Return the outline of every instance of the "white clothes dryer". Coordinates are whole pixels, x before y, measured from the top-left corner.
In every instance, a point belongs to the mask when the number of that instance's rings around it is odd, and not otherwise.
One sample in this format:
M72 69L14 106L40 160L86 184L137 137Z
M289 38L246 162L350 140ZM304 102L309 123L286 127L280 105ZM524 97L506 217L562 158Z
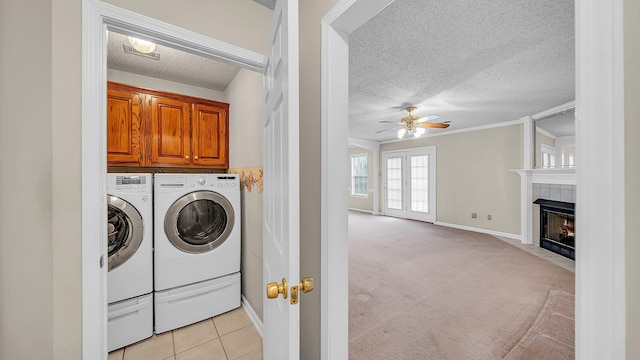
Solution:
M151 174L114 174L107 174L107 194L108 216L107 220L108 264L107 293L108 303L108 350L111 351L141 340L153 335L153 311L152 307L153 275L153 194Z
M155 241L154 264L155 331L159 333L187 325L230 310L240 306L240 275L241 217L239 179L236 174L156 174L154 180L154 237Z

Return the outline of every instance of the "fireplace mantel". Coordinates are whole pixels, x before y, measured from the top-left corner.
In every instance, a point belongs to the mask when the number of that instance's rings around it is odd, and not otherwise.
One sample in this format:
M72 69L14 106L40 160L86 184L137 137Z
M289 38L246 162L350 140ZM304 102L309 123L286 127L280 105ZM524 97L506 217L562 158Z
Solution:
M517 173L522 177L529 177L532 183L562 184L567 185L576 185L576 177L575 168L552 168L548 169L525 169L511 170Z

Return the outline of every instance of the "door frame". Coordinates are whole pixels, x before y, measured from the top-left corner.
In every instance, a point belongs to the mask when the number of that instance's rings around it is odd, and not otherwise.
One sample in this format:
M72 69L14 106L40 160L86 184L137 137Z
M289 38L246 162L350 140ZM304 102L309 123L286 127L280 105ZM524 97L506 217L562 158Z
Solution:
M134 34L180 50L211 58L254 71L262 73L263 65L263 55L133 12L96 0L82 0L82 29L82 161L81 179L82 189L82 269L82 359L106 359L107 349L106 332L107 326L107 298L106 289L107 267L99 267L101 256L107 257L106 228L105 220L106 214L106 97L107 71L106 64L107 42L106 29L115 29L126 34Z
M623 20L624 0L575 0L576 46L576 84L577 126L576 142L581 151L576 159L578 227L581 231L581 246L576 263L576 359L626 358L625 238L624 199L624 63ZM321 259L322 273L321 333L322 359L346 358L348 353L348 284L347 178L343 172L347 167L348 101L348 36L373 16L390 4L394 0L342 0L322 19L322 114ZM602 126L601 119L609 119L612 126ZM605 217L601 214L617 214Z

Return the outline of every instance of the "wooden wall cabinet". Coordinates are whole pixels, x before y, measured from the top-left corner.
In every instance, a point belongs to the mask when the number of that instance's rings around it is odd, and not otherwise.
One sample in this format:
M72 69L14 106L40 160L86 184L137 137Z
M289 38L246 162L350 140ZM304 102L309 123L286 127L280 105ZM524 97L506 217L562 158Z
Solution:
M145 129L143 128L142 111L142 95L138 93L113 89L109 89L107 100L107 162L125 166L140 166L143 162L143 150L144 146L143 141Z
M126 85L108 82L107 117L107 153L108 166L130 166L228 169L228 113L229 105L225 103L175 94L137 88Z
M228 168L228 121L226 120L228 111L226 108L216 105L198 104L194 104L192 111L192 119L191 123L193 164L200 166L211 167L223 167Z

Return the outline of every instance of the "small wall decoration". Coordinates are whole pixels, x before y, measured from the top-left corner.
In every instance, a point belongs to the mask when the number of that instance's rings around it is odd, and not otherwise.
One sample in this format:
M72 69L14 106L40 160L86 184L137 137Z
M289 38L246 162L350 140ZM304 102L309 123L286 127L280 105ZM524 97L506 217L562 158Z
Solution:
M239 181L242 190L246 188L248 192L251 192L253 187L257 187L259 193L263 193L263 166L253 166L255 167L234 168L230 168L227 173L238 174L239 176Z

